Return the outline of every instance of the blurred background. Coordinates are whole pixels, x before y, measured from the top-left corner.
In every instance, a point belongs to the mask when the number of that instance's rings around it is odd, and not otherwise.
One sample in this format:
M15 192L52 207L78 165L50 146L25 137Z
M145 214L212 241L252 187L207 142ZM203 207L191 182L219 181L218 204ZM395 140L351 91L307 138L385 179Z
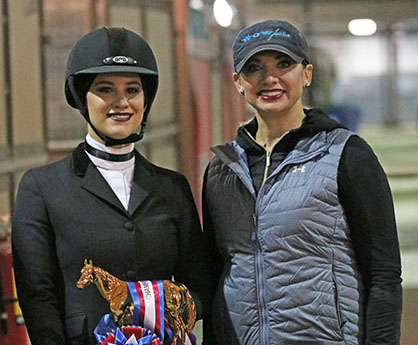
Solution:
M209 147L232 139L239 123L246 120L251 114L232 84L232 40L242 27L263 19L274 18L290 21L302 31L309 41L314 68L313 82L305 97L305 105L322 107L333 117L364 137L373 147L389 178L394 197L403 265L404 307L401 345L418 345L418 28L418 0L333 0L83 0L2 0L0 7L0 293L0 344L27 344L19 308L15 301L11 265L9 216L13 211L15 191L23 172L32 167L42 165L68 155L85 136L87 126L81 116L66 104L64 96L64 74L66 59L75 41L88 31L104 25L124 26L141 34L150 42L158 61L160 74L160 86L150 116L145 137L136 147L153 162L184 173L191 184L198 206L203 173L211 155Z

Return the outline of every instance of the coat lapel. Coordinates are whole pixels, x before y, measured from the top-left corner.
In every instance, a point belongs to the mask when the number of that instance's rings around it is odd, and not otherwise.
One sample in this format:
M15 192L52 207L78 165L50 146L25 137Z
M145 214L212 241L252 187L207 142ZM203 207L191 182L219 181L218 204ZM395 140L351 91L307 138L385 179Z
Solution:
M73 169L76 175L82 177L81 182L81 187L88 191L100 199L110 204L124 212L126 215L126 211L125 209L111 188L97 169L91 162L88 157L83 148L82 143L73 151Z
M128 212L131 216L143 202L151 193L154 187L154 178L151 167L150 163L136 151L135 160L135 168L132 186L128 208Z

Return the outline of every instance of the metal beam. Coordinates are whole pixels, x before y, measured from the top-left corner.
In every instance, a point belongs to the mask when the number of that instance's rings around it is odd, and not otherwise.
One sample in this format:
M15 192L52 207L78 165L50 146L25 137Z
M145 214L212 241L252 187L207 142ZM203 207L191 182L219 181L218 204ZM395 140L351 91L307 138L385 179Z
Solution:
M186 36L188 5L187 0L177 0L173 2L174 26L175 50L176 64L177 116L179 128L179 141L181 169L182 173L187 177L189 181L193 181L192 185L194 185L194 148L192 132L193 114L191 107L190 80L188 73L189 68L186 47Z
M3 48L4 76L4 84L5 93L4 98L6 114L6 121L7 143L10 150L12 152L13 144L13 132L12 105L11 94L10 55L9 24L8 0L2 2L2 13L3 39L4 44Z

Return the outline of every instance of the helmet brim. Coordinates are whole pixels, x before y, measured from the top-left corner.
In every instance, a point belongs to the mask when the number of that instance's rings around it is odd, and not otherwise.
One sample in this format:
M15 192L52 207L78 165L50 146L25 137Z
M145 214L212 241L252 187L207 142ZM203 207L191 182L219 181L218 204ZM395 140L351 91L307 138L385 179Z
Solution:
M108 65L104 66L101 66L93 67L79 71L74 75L83 74L93 74L104 73L125 72L129 72L148 75L153 75L157 76L159 74L155 71L152 71L152 70L141 67L129 65Z

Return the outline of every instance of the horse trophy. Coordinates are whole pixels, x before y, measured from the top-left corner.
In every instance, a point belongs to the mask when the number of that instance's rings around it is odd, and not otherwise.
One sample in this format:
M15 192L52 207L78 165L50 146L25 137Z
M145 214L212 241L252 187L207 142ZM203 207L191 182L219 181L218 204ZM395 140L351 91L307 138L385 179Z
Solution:
M120 280L101 268L93 266L92 260L85 259L83 268L82 268L80 277L76 284L79 289L82 289L88 285L94 283L102 296L105 298L108 303L115 322L118 327L132 324L133 316L134 304L129 297L127 282ZM193 299L188 289L182 284L173 282L169 280L163 280L164 302L164 316L173 331L173 339L171 345L175 345L180 334L181 340L181 345L185 345L185 334L193 329L196 319L196 311ZM187 324L183 317L187 313Z

